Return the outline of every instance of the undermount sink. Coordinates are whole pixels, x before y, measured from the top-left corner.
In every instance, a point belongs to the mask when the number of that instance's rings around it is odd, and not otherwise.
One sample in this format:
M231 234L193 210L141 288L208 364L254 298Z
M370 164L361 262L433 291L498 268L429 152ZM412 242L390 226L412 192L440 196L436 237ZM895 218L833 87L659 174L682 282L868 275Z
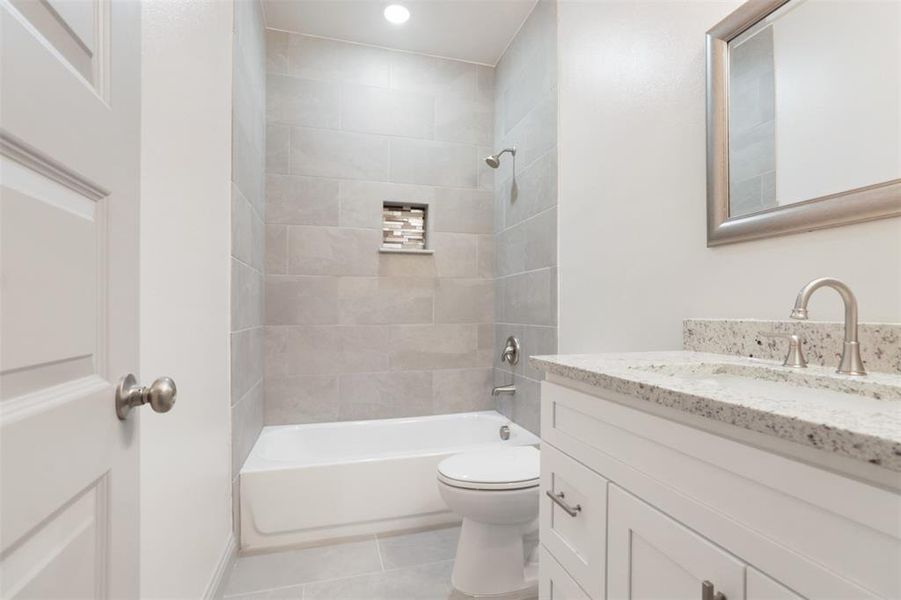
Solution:
M794 369L775 365L699 362L695 363L679 363L634 365L631 369L689 382L693 387L700 386L711 391L734 391L775 400L796 401L812 398L829 401L858 403L863 399L884 400L901 400L901 388L877 382L865 377L853 377L838 375L822 368Z

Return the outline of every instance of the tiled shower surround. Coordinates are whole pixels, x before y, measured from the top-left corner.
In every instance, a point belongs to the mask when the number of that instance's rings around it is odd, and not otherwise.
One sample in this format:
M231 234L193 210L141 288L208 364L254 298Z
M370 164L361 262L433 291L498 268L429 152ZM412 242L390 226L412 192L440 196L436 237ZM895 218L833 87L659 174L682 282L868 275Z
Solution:
M776 107L773 27L766 27L731 51L729 120L730 134L729 155L730 173L730 215L742 215L777 206L776 185Z
M237 516L238 497L237 493L238 473L262 427L263 421L263 278L265 247L265 198L264 171L265 149L265 42L260 3L239 0L235 2L233 56L233 122L231 209L231 381L233 505ZM239 522L234 518L236 535Z
M509 155L503 155L495 180L496 279L495 284L495 349L501 348L508 335L516 335L520 340L524 357L514 369L496 359L495 385L509 384L515 372L516 395L500 397L498 410L537 434L539 427L539 372L529 367L526 356L557 353L557 270L556 33L556 6L554 1L540 0L496 67L494 144L497 149L516 146L515 173Z
M494 68L269 30L267 34L267 102L265 322L265 423L274 424L411 416L493 408L494 298L493 173L481 160L493 146ZM428 204L431 255L381 254L383 203Z

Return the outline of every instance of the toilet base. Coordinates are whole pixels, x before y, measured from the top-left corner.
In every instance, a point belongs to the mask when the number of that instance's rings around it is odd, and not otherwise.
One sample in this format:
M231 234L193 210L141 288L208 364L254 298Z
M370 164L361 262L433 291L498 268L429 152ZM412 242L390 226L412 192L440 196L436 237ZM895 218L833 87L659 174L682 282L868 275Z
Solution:
M537 563L528 563L524 550L524 535L533 527L531 523L519 525L496 525L478 522L464 518L452 576L452 583L455 589L471 597L479 598L486 597L523 599L537 597Z

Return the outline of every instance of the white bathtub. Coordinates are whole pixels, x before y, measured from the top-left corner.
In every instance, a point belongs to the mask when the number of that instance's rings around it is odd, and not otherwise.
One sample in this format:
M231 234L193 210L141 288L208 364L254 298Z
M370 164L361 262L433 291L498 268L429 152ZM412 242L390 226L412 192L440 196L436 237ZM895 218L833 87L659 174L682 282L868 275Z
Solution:
M465 451L503 445L538 445L539 438L493 411L397 419L264 427L240 473L241 546L246 551L455 522L460 520L449 511L439 495L436 480L436 466L445 456ZM499 428L507 423L512 433L507 441L500 440Z

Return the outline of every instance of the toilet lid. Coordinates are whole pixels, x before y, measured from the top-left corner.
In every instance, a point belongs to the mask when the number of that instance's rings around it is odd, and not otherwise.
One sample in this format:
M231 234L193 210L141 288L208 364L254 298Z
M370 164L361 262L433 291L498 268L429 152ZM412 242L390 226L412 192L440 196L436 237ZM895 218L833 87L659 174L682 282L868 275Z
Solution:
M501 448L469 452L455 455L441 461L438 466L438 479L449 485L468 489L487 490L519 489L537 486L540 473L539 451L531 446L513 446Z

